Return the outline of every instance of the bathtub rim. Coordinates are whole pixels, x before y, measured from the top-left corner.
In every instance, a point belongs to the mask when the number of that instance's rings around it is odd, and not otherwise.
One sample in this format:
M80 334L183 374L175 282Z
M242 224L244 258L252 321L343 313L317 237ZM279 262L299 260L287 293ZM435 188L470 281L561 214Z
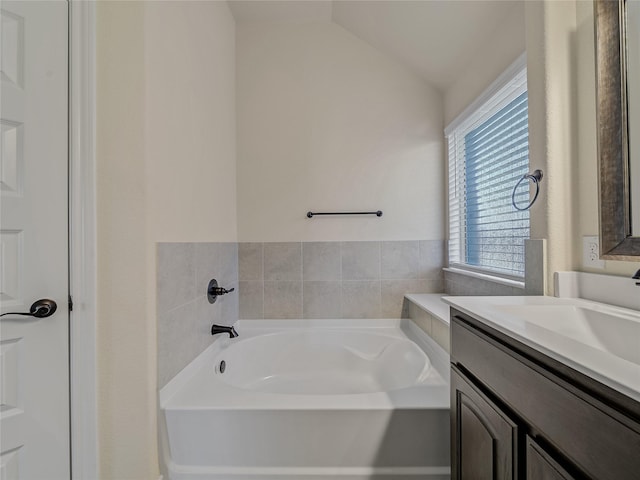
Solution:
M374 479L387 480L406 478L442 480L450 478L450 465L405 467L311 467L307 468L285 467L258 467L193 466L175 463L170 453L167 423L167 402L173 395L187 384L191 378L212 360L218 354L214 344L225 339L216 339L211 345L172 379L159 391L158 414L158 438L160 467L163 478L174 480L229 480L233 479L278 480L282 479L301 480L319 480L325 478L334 478L338 480L370 480ZM446 383L446 387L437 387L439 398L446 391L446 408L442 404L442 398L434 405L426 408L449 410L449 354L410 319L368 320L269 320L270 330L279 325L291 328L307 328L314 325L325 327L350 329L354 328L378 328L383 329L398 328L427 353L433 366ZM240 320L234 324L238 328L263 327L265 320ZM390 406L386 408L403 408L403 406Z
M321 329L360 330L400 331L408 338L419 346L428 356L432 366L444 382L434 385L414 386L395 391L354 394L322 395L322 408L384 409L389 408L443 408L446 400L448 406L449 397L442 390L449 391L449 354L416 324L410 319L374 319L292 320L246 320L240 319L234 325L238 331L251 330L252 334L269 334L284 330L293 330L315 328ZM189 384L192 378L208 366L212 366L222 344L231 341L225 337L220 336L208 347L165 385L159 392L159 409L163 411L177 409L201 410L223 408L228 406L204 405L198 406L172 404L171 400ZM247 395L256 395L268 401L263 409L318 409L318 402L314 402L310 395L274 394L247 391ZM256 409L255 405L236 405L236 409ZM424 396L430 391L439 393L426 401ZM278 405L279 401L285 399L292 400L283 405ZM361 402L366 396L375 401L369 402ZM422 397L421 401L415 400Z

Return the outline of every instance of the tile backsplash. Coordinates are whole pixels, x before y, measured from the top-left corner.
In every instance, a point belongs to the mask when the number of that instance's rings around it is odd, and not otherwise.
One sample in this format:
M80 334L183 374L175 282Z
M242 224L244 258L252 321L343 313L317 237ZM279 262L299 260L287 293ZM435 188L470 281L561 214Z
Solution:
M426 293L443 291L444 241L422 241L311 242L238 243L239 317L246 319L275 318L399 318L408 314L402 310L404 293Z
M158 324L157 331L158 353L158 387L162 388L170 379L189 363L213 341L210 331L212 324L231 325L238 319L238 243L157 243L157 314ZM211 278L216 278L221 286L228 288L236 288L235 292L219 297L214 305L208 302L206 294L208 283Z
M444 241L373 241L367 242L198 243L157 243L157 299L158 387L162 388L169 380L212 343L210 332L211 324L231 325L239 318L251 319L270 318L397 318L409 316L403 301L405 293L443 292ZM206 297L207 284L211 278L216 278L222 287L237 289L232 293L218 298L215 304L209 304Z

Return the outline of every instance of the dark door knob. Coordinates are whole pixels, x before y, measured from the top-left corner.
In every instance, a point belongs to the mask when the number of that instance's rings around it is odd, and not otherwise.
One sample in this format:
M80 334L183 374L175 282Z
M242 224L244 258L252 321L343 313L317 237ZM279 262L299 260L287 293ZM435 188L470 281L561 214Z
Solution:
M0 315L0 316L11 315L17 315L34 317L39 318L45 318L50 316L54 314L57 309L57 305L55 301L48 299L40 299L33 303L30 308L30 312L8 312Z

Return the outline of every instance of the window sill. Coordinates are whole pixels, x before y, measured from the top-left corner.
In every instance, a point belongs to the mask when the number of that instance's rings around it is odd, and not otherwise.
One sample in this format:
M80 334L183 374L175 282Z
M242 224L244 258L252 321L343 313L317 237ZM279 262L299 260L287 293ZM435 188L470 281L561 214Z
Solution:
M470 277L492 282L506 286L523 289L524 290L525 286L525 282L500 277L484 273L477 272L473 271L450 267L444 267L443 271L449 272Z

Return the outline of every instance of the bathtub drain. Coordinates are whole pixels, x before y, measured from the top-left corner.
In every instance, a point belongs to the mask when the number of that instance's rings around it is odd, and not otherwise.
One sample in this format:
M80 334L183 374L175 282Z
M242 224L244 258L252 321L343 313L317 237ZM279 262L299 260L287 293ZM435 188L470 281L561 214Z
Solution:
M223 360L222 360L219 365L218 370L219 373L224 373L224 372L226 368L226 362Z

